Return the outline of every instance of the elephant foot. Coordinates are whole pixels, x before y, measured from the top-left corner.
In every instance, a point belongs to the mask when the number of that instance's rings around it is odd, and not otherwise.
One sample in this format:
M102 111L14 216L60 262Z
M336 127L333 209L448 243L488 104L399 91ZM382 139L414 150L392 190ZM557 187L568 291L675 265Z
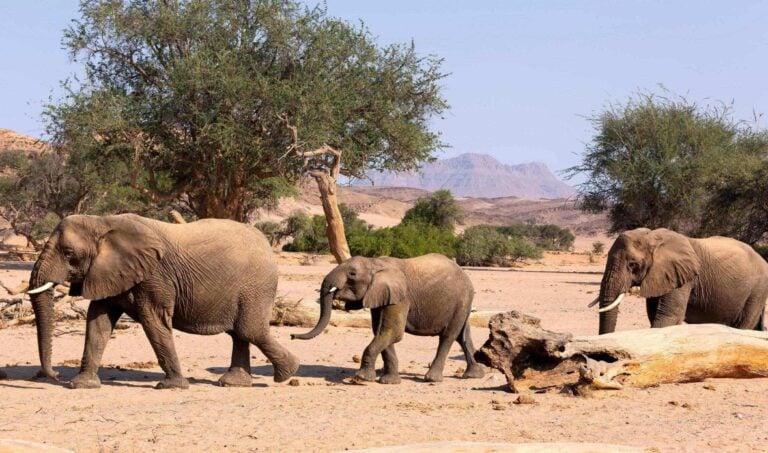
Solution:
M288 380L295 374L299 367L299 361L297 357L289 353L286 358L279 363L273 361L274 371L274 382L280 383Z
M71 389L96 389L101 387L101 382L99 378L96 373L85 373L81 372L70 381L67 386Z
M383 375L379 378L378 382L382 384L400 384L401 382L401 378L399 374L400 373L388 373Z
M249 373L248 373L242 368L230 368L228 372L221 376L219 380L219 385L226 387L250 387L252 384L252 379Z
M189 385L189 381L183 377L179 377L175 378L167 378L155 385L155 389L169 389L173 388L184 389L188 389Z
M41 369L36 374L34 378L35 379L50 379L54 381L58 382L58 372L53 371L49 372L47 372Z
M353 381L358 382L370 382L375 381L376 377L375 370L369 369L359 369L353 377Z
M429 370L426 374L424 378L425 382L441 382L443 381L443 377L442 372L435 371L433 370Z
M485 372L483 366L478 364L473 364L463 373L462 378L481 378L485 376Z

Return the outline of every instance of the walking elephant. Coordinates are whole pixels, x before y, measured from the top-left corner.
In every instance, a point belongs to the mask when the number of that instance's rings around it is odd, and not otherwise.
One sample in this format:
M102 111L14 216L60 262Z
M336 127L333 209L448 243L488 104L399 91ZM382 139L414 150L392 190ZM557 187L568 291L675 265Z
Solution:
M764 313L768 291L768 263L749 246L734 239L719 237L696 239L665 229L638 228L621 234L610 249L599 295L591 305L599 302L600 309L599 334L610 333L615 330L619 304L626 293L630 292L646 298L647 315L652 327L662 327L679 324L684 321L688 323L718 323L737 328L763 330L765 324Z
M209 219L179 225L162 222L130 214L103 217L76 215L62 220L46 244L32 271L30 281L32 304L36 317L38 346L42 368L40 375L56 379L51 363L53 317L52 286L69 280L71 295L81 295L91 301L88 309L85 344L80 373L68 384L73 388L96 388L101 385L97 373L105 346L118 319L124 313L140 323L166 376L156 388L188 388L188 382L183 376L173 341L172 328L194 334L209 335L225 332L231 336L233 345L230 369L219 380L220 384L230 386L251 386L249 344L254 343L273 364L275 382L285 381L293 375L299 366L297 358L270 336L269 323L277 285L277 268L271 248L263 235L253 228L233 221Z
M321 286L321 314L317 325L308 333L291 335L295 339L312 339L326 328L330 319L332 301L336 299L345 302L345 309L370 308L374 338L365 350L355 380L372 381L376 378L375 361L380 353L384 362L383 375L378 379L381 384L396 384L400 382L398 361L394 345L402 339L405 332L421 336L439 336L438 351L424 379L430 382L442 381L445 361L454 341L459 342L468 365L462 377L477 378L484 376L483 366L476 364L468 319L471 309L474 292L472 284L467 276L454 262L440 254L429 254L424 256L409 259L353 257L335 268L324 279Z

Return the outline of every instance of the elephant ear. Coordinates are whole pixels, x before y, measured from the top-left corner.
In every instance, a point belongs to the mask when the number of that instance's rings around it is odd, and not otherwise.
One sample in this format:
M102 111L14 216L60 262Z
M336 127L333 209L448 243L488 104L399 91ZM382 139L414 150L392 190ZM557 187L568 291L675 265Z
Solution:
M363 299L363 306L372 309L388 305L403 303L406 297L406 291L405 276L401 271L392 269L387 269L376 272L373 276L372 281Z
M93 300L114 296L125 292L148 277L157 267L164 253L164 248L160 237L150 228L138 220L136 216L110 216L104 218L107 225L107 231L99 239L97 253L83 282L82 294L85 298Z
M698 274L701 267L700 261L687 236L665 229L658 229L647 233L653 261L647 273L640 286L640 295L647 298L652 297L659 297L693 280Z

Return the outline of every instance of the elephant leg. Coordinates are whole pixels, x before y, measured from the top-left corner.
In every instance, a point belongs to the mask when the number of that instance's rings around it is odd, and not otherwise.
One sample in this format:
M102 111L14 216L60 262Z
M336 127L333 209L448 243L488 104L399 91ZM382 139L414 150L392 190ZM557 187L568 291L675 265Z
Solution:
M660 298L656 297L657 298L646 298L646 310L648 319L650 324L652 325L656 316L657 311Z
M189 382L182 374L179 360L175 348L172 332L172 303L157 304L144 294L140 297L136 297L138 317L146 335L156 355L160 366L166 374L165 379L156 385L156 389L179 388L185 389L189 387Z
M112 334L113 329L123 312L120 308L112 305L106 300L97 300L91 302L88 306L85 344L79 374L67 385L74 389L99 388L101 383L97 374L105 347Z
M289 351L270 335L268 320L262 325L255 327L242 328L237 334L241 337L256 345L272 364L274 369L274 381L279 383L287 380L293 376L299 367L299 359Z
M440 335L438 349L436 355L431 364L428 371L425 376L425 381L430 382L441 382L443 379L443 374L445 363L451 347L453 343L456 339L446 335Z
M391 345L382 351L382 356L384 364L383 374L379 378L379 382L383 384L399 384L401 380L399 372L399 364L394 345Z
M383 373L379 380L380 383L385 384L399 384L401 380L399 373L399 364L394 345L391 345L380 352L384 363ZM380 327L381 318L379 309L371 312L372 322L371 324L374 336L378 334Z
M763 319L765 308L765 302L766 294L760 294L758 295L752 294L747 300L743 309L735 323L733 323L732 327L741 329L758 330L763 330Z
M372 341L365 349L361 362L361 366L355 375L353 379L359 381L374 381L376 376L375 369L376 358L392 345L402 340L405 330L407 314L407 308L396 304L372 309L372 319L376 316L380 317L378 324L379 328ZM396 367L396 355L387 352L387 355L382 357L388 357L390 362L394 355ZM385 374L389 371L395 372L396 370L386 370L386 362L387 358L385 358ZM394 352L394 348L390 351Z
M651 328L661 328L681 324L684 320L692 287L689 283L670 292L659 298L659 300L654 318L651 324Z
M467 320L464 325L461 332L456 341L458 342L461 347L464 354L467 365L466 371L462 375L463 378L482 378L485 374L483 367L475 361L474 356L475 349L472 342L469 320Z
M250 343L246 340L239 338L235 333L230 333L233 343L233 348L230 367L228 371L219 378L219 385L227 387L233 386L244 387L250 387L252 384L252 379L250 373Z

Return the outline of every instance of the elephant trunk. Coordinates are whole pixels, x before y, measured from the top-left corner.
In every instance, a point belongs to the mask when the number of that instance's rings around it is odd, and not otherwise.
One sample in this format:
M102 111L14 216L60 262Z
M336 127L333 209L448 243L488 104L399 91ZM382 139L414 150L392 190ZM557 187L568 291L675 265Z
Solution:
M298 339L307 340L315 337L325 330L328 324L331 316L332 307L332 303L334 296L334 291L330 290L324 294L321 299L321 311L320 318L316 326L309 332L302 334L292 334L290 339Z
M630 278L625 272L617 271L610 263L605 267L608 269L603 279L598 300L600 309L603 310L614 304L613 308L600 312L599 325L599 334L607 334L615 331L618 317L618 304L614 303L629 290L629 284Z
M34 267L30 279L30 288L34 288L42 291L36 293L32 289L30 296L35 315L38 349L42 369L37 376L57 379L57 373L53 370L51 362L52 350L52 337L54 322L53 285L65 281L67 276L67 271L62 260L54 250L56 237L52 237L44 249Z

